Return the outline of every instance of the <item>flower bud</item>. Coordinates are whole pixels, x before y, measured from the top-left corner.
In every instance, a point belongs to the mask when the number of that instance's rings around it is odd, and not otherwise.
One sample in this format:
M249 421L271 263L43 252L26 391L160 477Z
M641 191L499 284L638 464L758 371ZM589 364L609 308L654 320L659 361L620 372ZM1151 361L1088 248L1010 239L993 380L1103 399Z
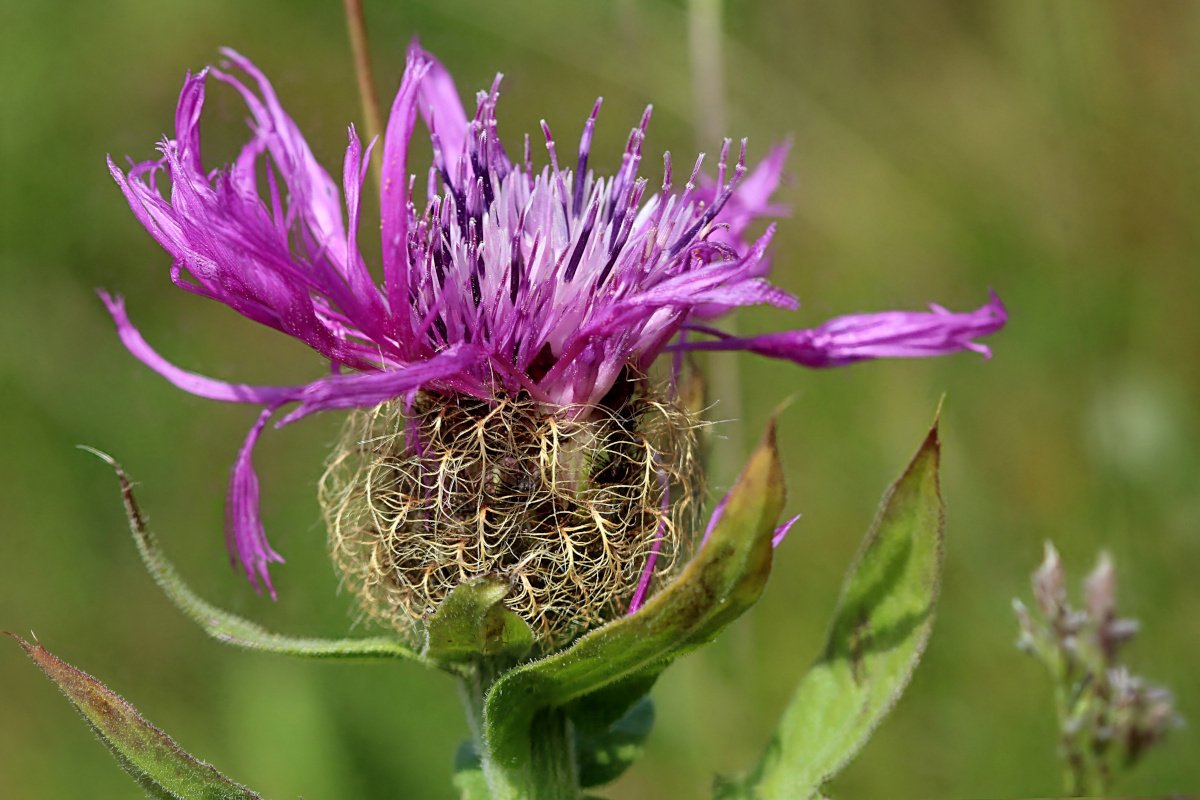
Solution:
M1137 620L1118 618L1116 606L1116 581L1113 563L1108 553L1102 553L1095 568L1084 582L1084 598L1088 616L1095 632L1096 645L1106 664L1114 664L1119 647L1134 637L1140 627Z
M1115 572L1111 558L1107 552L1102 552L1094 569L1085 580L1084 587L1085 605L1090 616L1097 622L1101 622L1115 615L1116 600L1115 595L1116 585Z
M351 414L322 482L321 494L333 555L346 585L358 596L367 615L414 637L451 590L478 575L498 575L511 583L504 605L529 623L543 648L553 648L625 612L642 583L667 578L690 550L701 487L695 459L697 421L688 411L658 394L644 381L627 382L628 393L591 406L547 407L527 399L500 397L491 402L419 392L410 404L399 400Z
M1055 620L1065 611L1066 601L1066 593L1064 573L1059 555L1053 544L1047 541L1044 546L1044 557L1042 563L1032 576L1032 586L1034 597L1044 616L1049 620Z

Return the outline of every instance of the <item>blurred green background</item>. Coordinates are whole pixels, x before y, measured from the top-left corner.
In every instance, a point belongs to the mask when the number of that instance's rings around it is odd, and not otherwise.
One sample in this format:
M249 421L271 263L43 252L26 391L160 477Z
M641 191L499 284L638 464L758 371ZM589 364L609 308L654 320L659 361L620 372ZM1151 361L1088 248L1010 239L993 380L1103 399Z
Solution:
M878 363L818 374L745 357L738 364L746 440L754 440L772 406L792 394L782 431L792 510L805 516L782 549L763 602L711 647L670 668L657 687L659 722L645 759L605 794L617 798L704 797L711 773L747 767L763 745L792 686L819 648L839 583L881 492L915 448L943 390L948 546L944 592L932 645L906 697L832 791L840 798L1016 797L1053 795L1059 787L1048 684L1038 665L1015 650L1010 597L1023 594L1045 538L1058 542L1075 579L1104 547L1116 556L1125 610L1144 619L1144 632L1128 653L1133 666L1176 689L1181 713L1192 721L1117 788L1132 795L1200 789L1195 725L1200 723L1200 312L1200 3L1081 0L728 1L723 9L724 101L712 79L696 101L685 2L366 2L378 79L386 100L399 79L406 42L418 33L470 94L505 72L501 134L513 143L545 116L565 143L573 140L596 95L605 96L593 163L611 169L644 103L655 102L649 153L670 149L682 163L719 133L750 137L753 157L787 135L795 141L782 199L792 210L773 246L776 281L803 299L801 312L747 311L736 322L746 332L815 324L833 314L940 303L965 310L996 287L1012 313L990 363L968 354L934 361ZM346 123L361 118L337 0L3 2L3 131L0 394L0 627L35 633L55 653L106 681L191 750L273 798L448 797L452 750L466 734L452 681L410 665L361 666L302 663L221 648L171 609L144 573L126 532L111 472L73 445L83 442L112 452L141 483L140 498L167 551L204 596L286 632L339 635L354 617L326 560L314 486L340 421L333 413L267 436L257 452L268 531L289 562L275 570L279 602L257 596L228 566L221 532L226 471L256 411L191 398L142 367L122 349L92 288L119 290L148 339L174 361L207 374L259 383L310 379L326 368L307 348L170 286L167 257L137 225L105 170L104 155L146 157L170 125L183 72L213 61L218 45L236 46L263 66L324 164L339 175ZM136 797L136 791L17 647L0 643L0 795L13 798ZM231 91L212 90L205 128L209 163L233 153L245 113Z

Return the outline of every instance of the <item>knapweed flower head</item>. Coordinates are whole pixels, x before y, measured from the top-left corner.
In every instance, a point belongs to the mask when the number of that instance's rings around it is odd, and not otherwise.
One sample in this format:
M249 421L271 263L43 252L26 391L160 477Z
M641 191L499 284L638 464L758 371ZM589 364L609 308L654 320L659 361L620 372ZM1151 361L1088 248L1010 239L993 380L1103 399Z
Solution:
M754 221L770 215L787 148L777 146L751 171L746 166L746 143L722 145L713 178L703 172L703 156L680 170L667 154L654 181L640 175L650 108L633 129L616 172L605 174L588 167L598 100L568 160L543 122L545 157L535 159L529 135L519 158L510 156L499 137L496 114L499 78L467 114L448 72L414 43L382 141L364 145L351 125L340 186L318 162L263 74L244 56L225 50L226 64L186 77L176 112L175 135L160 142L160 159L110 169L139 220L172 257L173 282L304 342L330 363L329 373L301 386L254 386L213 380L173 366L150 347L132 324L119 297L102 294L125 345L143 362L191 394L262 407L233 465L227 501L229 548L252 582L270 587L267 565L282 560L264 536L251 452L270 420L281 427L320 410L354 409L321 490L334 550L347 581L376 616L401 622L427 614L454 585L475 575L501 572L514 583L507 604L547 635L563 636L637 607L687 548L700 493L693 431L699 422L676 396L676 381L687 350L741 349L815 368L874 358L941 355L967 349L988 353L977 339L1003 327L1006 312L995 296L974 312L892 312L841 317L814 328L750 337L727 335L712 324L735 307L762 304L793 310L798 302L766 279L773 224L757 237L747 236ZM212 169L200 159L200 119L210 78L236 89L249 109L251 136L233 163ZM361 205L372 148L382 148L380 200L381 265L368 264L359 247ZM432 166L416 174L407 156L419 115L433 143ZM660 359L665 377L650 377Z

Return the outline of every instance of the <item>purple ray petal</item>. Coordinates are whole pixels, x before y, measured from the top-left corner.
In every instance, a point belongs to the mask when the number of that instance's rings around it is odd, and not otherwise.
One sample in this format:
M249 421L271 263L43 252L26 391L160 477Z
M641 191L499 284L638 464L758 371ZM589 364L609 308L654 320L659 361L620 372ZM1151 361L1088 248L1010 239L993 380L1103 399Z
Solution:
M655 565L660 552L665 528L670 508L670 488L669 481L665 473L659 472L657 477L662 495L660 503L660 516L651 545L651 549L641 573L636 589L625 614L634 614L644 603L653 577Z
M778 217L786 213L787 207L771 203L771 198L779 185L785 162L791 146L791 142L784 142L773 146L768 154L738 185L719 216L719 220L730 225L725 233L716 234L722 240L734 245L739 244L741 235L753 221L766 217Z
M353 373L332 375L305 386L297 398L301 404L279 422L279 427L287 425L313 413L338 408L369 407L407 394L434 382L446 380L463 374L486 360L486 353L479 348L469 345L455 345L425 360L402 365L394 365L383 371Z
M410 49L405 71L392 105L384 137L382 183L380 200L383 268L389 306L402 335L411 331L411 320L407 307L409 299L409 268L407 251L409 210L407 153L414 127L418 91L431 66L419 49Z
M988 302L974 311L954 313L937 306L928 312L907 312L897 311L851 315L835 318L816 328L788 331L751 337L726 337L711 341L691 341L677 345L678 350L745 350L770 357L786 359L802 365L817 368L841 366L869 359L927 357L971 350L990 357L990 350L974 339L1000 331L1007 321L1007 312L998 296L993 291Z
M343 183L348 221L345 246L347 262L344 270L349 290L347 294L348 302L342 303L348 314L358 322L363 331L374 338L380 339L385 336L384 319L387 315L378 291L357 245L357 234L362 190L368 170L371 150L376 143L370 142L364 154L354 126L348 128L348 144L344 160Z
M797 514L776 528L772 538L772 547L777 548L784 540L795 523L801 518L802 514Z
M317 161L297 125L283 109L269 81L251 61L232 49L224 48L220 51L233 64L254 79L261 96L261 100L235 76L220 70L213 70L213 76L237 89L249 107L259 131L277 164L287 185L291 202L305 219L313 232L319 249L327 252L335 263L342 267L346 264L345 237L341 212L341 203L336 183Z
M714 508L706 527L700 542L701 549L712 534L720 520L730 499L731 493L726 493L717 504Z
M418 107L427 128L438 136L446 167L453 177L459 158L466 152L468 119L453 78L437 58L420 47L419 42L414 39L409 48L409 62L415 57L427 65L427 74L420 83Z
M230 476L226 507L226 540L231 558L241 564L250 582L257 591L264 585L273 599L277 597L269 576L269 563L285 561L269 544L262 524L259 503L259 482L251 460L253 448L277 406L270 406L262 411L240 449Z
M136 358L182 390L201 397L228 402L259 404L277 404L299 398L305 386L258 386L221 381L184 370L170 363L150 347L126 315L123 298L99 289L98 293L114 321L121 341Z
M198 124L204 99L206 73L188 77L180 93L176 137L161 144L162 159L135 164L126 175L109 160L110 170L139 220L176 261L175 281L185 288L223 302L249 318L295 336L330 358L352 364L358 360L316 315L311 293L324 294L350 314L372 307L371 297L352 294L344 277L346 237L342 229L338 193L328 176L317 166L294 124L284 115L267 83L262 85L265 102L234 77L214 70L213 74L234 85L250 105L255 121L254 137L233 166L208 174L200 165ZM270 152L276 169L266 166L272 195L270 208L258 197L256 161L264 152ZM168 202L156 181L160 172L166 172L172 180ZM289 191L286 210L274 179L278 171ZM363 320L368 329L373 321L368 313ZM239 56L239 65L253 67ZM303 251L298 257L292 245Z

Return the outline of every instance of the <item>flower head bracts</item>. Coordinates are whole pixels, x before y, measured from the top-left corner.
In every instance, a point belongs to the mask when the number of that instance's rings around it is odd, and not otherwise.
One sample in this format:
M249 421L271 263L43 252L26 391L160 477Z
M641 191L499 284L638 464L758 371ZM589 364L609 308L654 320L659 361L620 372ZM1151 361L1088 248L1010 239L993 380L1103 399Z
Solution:
M627 368L643 372L666 349L743 349L812 366L836 365L876 357L936 355L981 347L974 340L1003 326L1004 310L995 299L977 312L864 315L837 319L818 328L740 339L698 324L740 305L765 304L795 309L796 300L764 279L773 226L751 243L742 238L753 221L776 210L770 201L787 149L777 147L756 169L747 170L745 142L735 152L727 140L717 160L715 181L703 177L699 158L679 188L669 155L658 187L639 175L650 109L631 133L619 169L609 178L587 168L599 101L585 125L576 156L565 163L548 126L542 126L549 164L535 169L527 136L523 160L511 159L497 136L498 83L479 95L474 115L466 114L450 76L438 61L413 44L382 143L363 144L350 127L340 187L320 165L262 73L237 52L223 51L229 65L186 77L177 108L175 137L160 143L161 158L110 170L138 219L173 258L172 279L181 288L223 302L244 316L302 340L330 362L333 374L300 386L254 386L221 382L174 367L151 349L126 317L121 299L102 294L126 346L143 362L186 391L213 399L256 404L265 408L237 457L228 492L231 550L256 584L278 556L266 542L257 510L258 485L251 463L251 449L275 410L294 404L279 425L320 410L371 406L420 391L482 399L521 394L554 409L596 403ZM199 124L209 77L236 89L248 107L251 137L233 163L207 172L201 160ZM373 146L382 147L382 287L358 249L359 208ZM434 154L422 201L407 157L418 114L430 131ZM716 339L684 338L689 329Z

